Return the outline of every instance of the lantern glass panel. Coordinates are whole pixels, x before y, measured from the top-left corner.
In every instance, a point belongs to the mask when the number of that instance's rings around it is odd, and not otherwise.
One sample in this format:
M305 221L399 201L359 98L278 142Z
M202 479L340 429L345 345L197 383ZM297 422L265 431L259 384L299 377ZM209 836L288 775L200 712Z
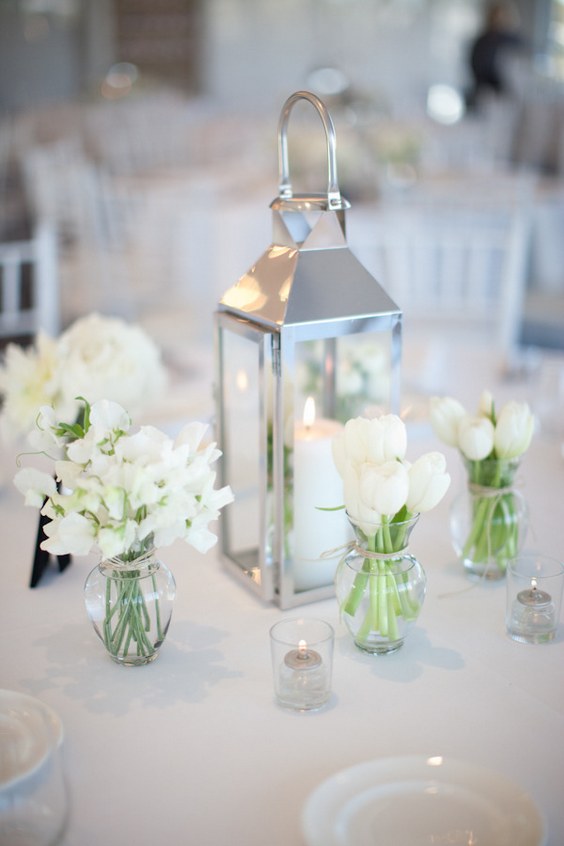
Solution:
M392 391L393 355L391 333L362 332L335 338L305 342L296 345L296 369L297 375L296 412L299 417L307 398L313 397L316 407L325 416L345 423L350 418L362 415L371 416L390 411L393 405Z
M222 422L223 473L234 493L234 501L222 517L223 529L222 544L227 555L254 579L259 581L259 551L262 545L260 524L262 485L261 467L264 459L260 448L261 440L261 398L260 394L262 353L256 338L229 331L221 331L221 341L222 379L220 388L222 392Z
M344 546L351 538L351 531L344 511L342 481L335 467L332 454L332 440L341 432L347 419L360 415L372 415L390 411L393 403L392 392L394 351L393 334L389 329L392 324L385 319L374 322L375 330L363 323L360 331L336 337L299 340L285 336L288 343L282 356L285 387L282 392L284 441L284 474L283 543L280 551L279 586L283 604L291 604L287 598L332 585L336 567ZM318 333L350 329L353 323L345 322L339 327L329 324L317 327Z

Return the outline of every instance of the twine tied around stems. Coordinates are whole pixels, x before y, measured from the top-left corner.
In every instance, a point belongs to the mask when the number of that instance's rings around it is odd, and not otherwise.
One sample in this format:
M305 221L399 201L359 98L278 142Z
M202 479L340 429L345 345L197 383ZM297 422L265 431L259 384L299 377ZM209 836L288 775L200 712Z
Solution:
M360 546L356 540L352 540L347 543L331 549L327 550L320 554L319 559L305 559L308 560L314 560L329 559L335 557L340 553L355 551L362 557L377 560L387 560L398 556L405 551L407 547L389 552L380 552L372 551Z
M486 498L496 498L508 493L511 493L515 491L516 485L510 485L503 487L496 487L481 485L477 483L469 482L468 484L468 488L471 493L478 496Z

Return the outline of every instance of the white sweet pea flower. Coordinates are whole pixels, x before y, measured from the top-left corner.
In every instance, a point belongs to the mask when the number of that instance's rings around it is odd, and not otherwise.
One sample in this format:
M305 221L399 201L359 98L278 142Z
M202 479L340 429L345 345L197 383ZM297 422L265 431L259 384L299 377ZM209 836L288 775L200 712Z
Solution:
M409 468L409 491L406 504L409 512L414 513L421 513L430 510L436 506L444 496L450 484L450 476L446 471L446 460L443 454L439 452L431 452L418 458Z
M109 526L100 529L97 536L97 544L104 558L114 558L119 556L136 545L138 539L136 530L137 526L133 520L128 520L115 526Z
M359 481L359 498L361 502L383 515L390 517L394 515L405 505L409 490L409 480L408 471L405 465L397 461L388 461L381 464L364 463L360 468Z
M91 521L81 514L73 512L66 516L55 519L45 525L44 529L47 539L41 543L41 548L55 555L72 554L80 556L88 554L92 547L95 536L95 531Z
M528 449L532 438L534 427L534 417L527 403L523 403L512 401L503 406L497 421L494 438L495 450L498 457L508 459L520 456Z
M448 397L435 397L430 398L430 418L432 427L436 435L445 443L450 446L459 446L458 435L459 424L466 415L466 411L462 405L458 400Z
M216 475L211 466L220 454L214 443L202 443L207 426L200 424L188 426L175 441L154 427L145 426L133 433L129 433L130 417L120 404L107 400L100 400L91 406L86 402L82 422L70 425L54 421L51 410L45 410L41 419L44 427L60 436L64 457L55 463L55 471L62 484L61 492L57 491L53 478L44 473L20 481L21 490L29 491L28 501L40 507L47 496L41 512L52 522L47 523L45 549L56 554L85 554L96 545L105 557L122 557L129 561L144 550L151 534L156 546L167 545L180 538L204 552L217 540L209 528L209 523L218 518L221 508L233 500L233 493L228 486L215 490ZM77 437L83 428L84 437Z
M14 478L15 487L25 496L25 505L41 508L46 497L50 497L56 494L56 484L53 476L32 467L21 469Z
M113 452L116 443L123 434L129 430L131 423L129 415L118 403L107 400L100 400L92 405L90 412L90 425L83 438L78 439L70 443L67 448L67 455L70 460L83 465L95 460L100 454L106 455Z
M494 427L491 421L487 417L470 416L468 415L460 420L458 432L459 447L464 456L468 459L474 461L479 461L489 456L493 449L494 445Z
M35 426L28 434L28 442L35 451L44 453L49 456L55 458L62 456L65 442L65 438L56 434L59 419L53 407L49 406L41 406L36 415Z

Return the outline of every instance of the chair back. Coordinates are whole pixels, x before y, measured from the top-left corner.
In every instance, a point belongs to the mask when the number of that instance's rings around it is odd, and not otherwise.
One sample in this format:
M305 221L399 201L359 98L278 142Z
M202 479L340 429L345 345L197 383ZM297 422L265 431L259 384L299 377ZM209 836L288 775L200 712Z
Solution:
M60 313L56 234L54 228L48 224L40 224L30 240L7 242L0 244L0 340L20 339L35 335L40 328L54 337L58 334L60 327Z
M491 344L502 356L506 365L512 361L517 346L525 292L530 241L530 215L522 208L484 208L479 210L454 206L442 211L439 206L423 204L375 212L370 219L364 219L360 232L356 233L349 227L349 242L359 258L377 278L403 311L406 331L414 328L440 332L446 337L478 336L481 342Z

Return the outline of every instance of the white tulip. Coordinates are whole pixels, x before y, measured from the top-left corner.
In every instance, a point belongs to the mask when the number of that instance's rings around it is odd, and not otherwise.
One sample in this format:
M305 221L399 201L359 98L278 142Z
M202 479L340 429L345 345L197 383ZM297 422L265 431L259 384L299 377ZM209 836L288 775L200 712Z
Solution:
M344 431L333 438L331 444L333 461L338 472L342 479L344 478L347 461L345 449L345 444Z
M418 458L409 468L409 491L406 504L409 512L420 513L428 511L435 507L444 496L450 485L450 476L446 470L446 460L443 454L439 452L431 452Z
M508 403L502 408L497 421L494 438L496 454L500 458L510 459L521 455L529 448L534 428L534 418L527 403L521 403L513 401Z
M492 423L488 418L468 415L460 420L458 432L459 447L464 456L470 460L475 461L481 460L489 456L493 449L494 445L494 427Z
M374 443L370 440L369 460L375 460L381 462L390 461L394 459L404 460L407 448L407 433L405 424L401 418L396 415L390 414L382 416L371 422L371 424L378 423L379 437L374 439ZM371 429L371 436L374 429L375 427Z
M460 422L466 415L466 411L460 402L455 399L448 397L432 397L430 401L430 418L432 427L435 433L443 442L450 446L458 446L458 429Z
M370 425L371 421L366 418L358 417L349 420L345 423L344 432L344 448L345 458L349 461L359 464L367 460L368 453L369 435Z
M355 524L359 525L366 535L374 532L373 525L381 523L381 515L374 509L362 501L360 494L360 480L358 467L349 462L345 466L343 481L344 501L346 510Z
M338 471L343 476L346 461L352 462L358 466L364 462L369 462L378 464L395 459L402 460L405 456L407 445L407 437L405 425L397 415L388 414L372 419L361 417L351 419L346 422L343 433L337 436L333 442L333 458Z
M495 408L493 394L488 390L484 390L481 395L478 408L478 415L489 418L494 423L494 418Z
M381 464L374 464L366 463L361 466L359 477L359 497L361 502L383 515L393 516L403 507L407 499L409 488L409 482L408 469L399 461L388 461Z

